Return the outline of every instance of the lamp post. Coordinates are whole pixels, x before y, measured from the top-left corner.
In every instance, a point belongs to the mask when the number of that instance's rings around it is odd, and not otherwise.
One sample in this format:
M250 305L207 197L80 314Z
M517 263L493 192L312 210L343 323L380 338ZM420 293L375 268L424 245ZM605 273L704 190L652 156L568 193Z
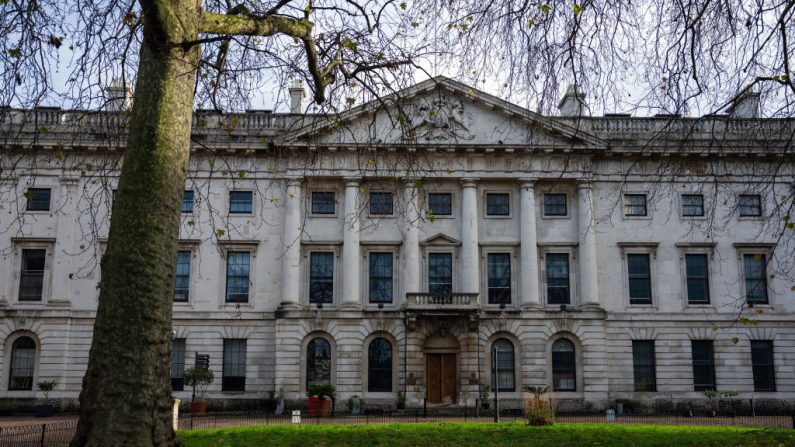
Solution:
M495 408L494 423L500 423L499 393L499 350L498 346L494 346L493 352L494 378Z

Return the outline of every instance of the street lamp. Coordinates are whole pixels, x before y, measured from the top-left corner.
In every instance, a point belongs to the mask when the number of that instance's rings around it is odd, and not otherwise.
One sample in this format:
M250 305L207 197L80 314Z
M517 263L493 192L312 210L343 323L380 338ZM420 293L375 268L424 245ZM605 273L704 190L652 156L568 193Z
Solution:
M500 420L499 395L499 346L495 345L493 348L493 350L494 379L495 406L494 422L498 424Z

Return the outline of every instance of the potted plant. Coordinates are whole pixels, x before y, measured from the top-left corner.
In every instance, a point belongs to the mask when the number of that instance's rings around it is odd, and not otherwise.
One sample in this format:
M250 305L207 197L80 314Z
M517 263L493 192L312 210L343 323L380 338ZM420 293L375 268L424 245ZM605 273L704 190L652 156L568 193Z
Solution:
M487 411L490 407L489 399L489 395L491 391L490 385L487 384L483 385L479 394L481 408Z
M327 416L330 414L332 401L336 398L336 391L335 387L329 384L317 384L310 387L306 394L309 398L310 407L309 414L318 414L321 416Z
M405 408L406 401L406 397L405 392L401 391L400 390L397 394L397 409L401 410Z
M184 382L192 388L192 396L190 404L190 412L194 414L205 414L207 407L207 402L203 399L208 387L214 380L214 375L211 370L201 367L193 367L186 370L183 376Z
M528 425L534 426L553 425L554 419L556 412L556 408L555 401L547 395L550 391L549 386L540 386L524 385L522 388L525 394L524 402L525 408L525 415Z
M44 399L42 404L36 405L34 410L36 417L48 417L52 416L54 411L53 406L49 404L49 393L54 389L56 385L56 381L52 380L53 381L42 381L37 383L38 390L44 394Z

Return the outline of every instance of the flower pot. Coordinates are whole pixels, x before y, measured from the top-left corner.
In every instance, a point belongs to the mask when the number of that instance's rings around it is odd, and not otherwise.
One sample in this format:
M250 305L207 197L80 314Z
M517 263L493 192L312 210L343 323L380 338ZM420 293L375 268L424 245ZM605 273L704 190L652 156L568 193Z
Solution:
M207 402L205 401L193 401L191 402L190 403L190 412L193 414L203 414L206 412L207 406Z
M308 398L309 404L309 413L310 415L314 415L317 413L318 409L319 398L316 396L311 396Z
M34 412L36 417L49 417L53 415L54 411L53 407L49 405L36 405L34 408Z
M329 416L331 411L331 400L329 399L322 399L324 400L319 400L317 404L317 410L320 416Z

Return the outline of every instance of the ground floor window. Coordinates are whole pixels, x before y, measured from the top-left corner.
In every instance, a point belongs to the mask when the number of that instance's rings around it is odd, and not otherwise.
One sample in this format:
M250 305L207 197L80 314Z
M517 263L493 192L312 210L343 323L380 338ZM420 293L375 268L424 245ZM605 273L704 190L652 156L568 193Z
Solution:
M311 340L307 347L306 368L306 388L308 389L315 385L323 384L324 385L331 384L331 348L329 342L322 338L316 338Z
M12 345L9 381L8 390L32 390L36 358L36 345L32 338L28 337L19 337Z
M500 391L510 392L515 391L515 369L514 346L509 340L502 338L495 341L492 347L492 389L497 389Z
M368 350L368 392L392 392L392 345L387 339L378 337L370 343Z
M222 391L245 391L246 359L247 342L245 339L224 339Z
M576 361L574 344L569 339L561 338L554 342L552 348L553 387L553 391L576 391Z

